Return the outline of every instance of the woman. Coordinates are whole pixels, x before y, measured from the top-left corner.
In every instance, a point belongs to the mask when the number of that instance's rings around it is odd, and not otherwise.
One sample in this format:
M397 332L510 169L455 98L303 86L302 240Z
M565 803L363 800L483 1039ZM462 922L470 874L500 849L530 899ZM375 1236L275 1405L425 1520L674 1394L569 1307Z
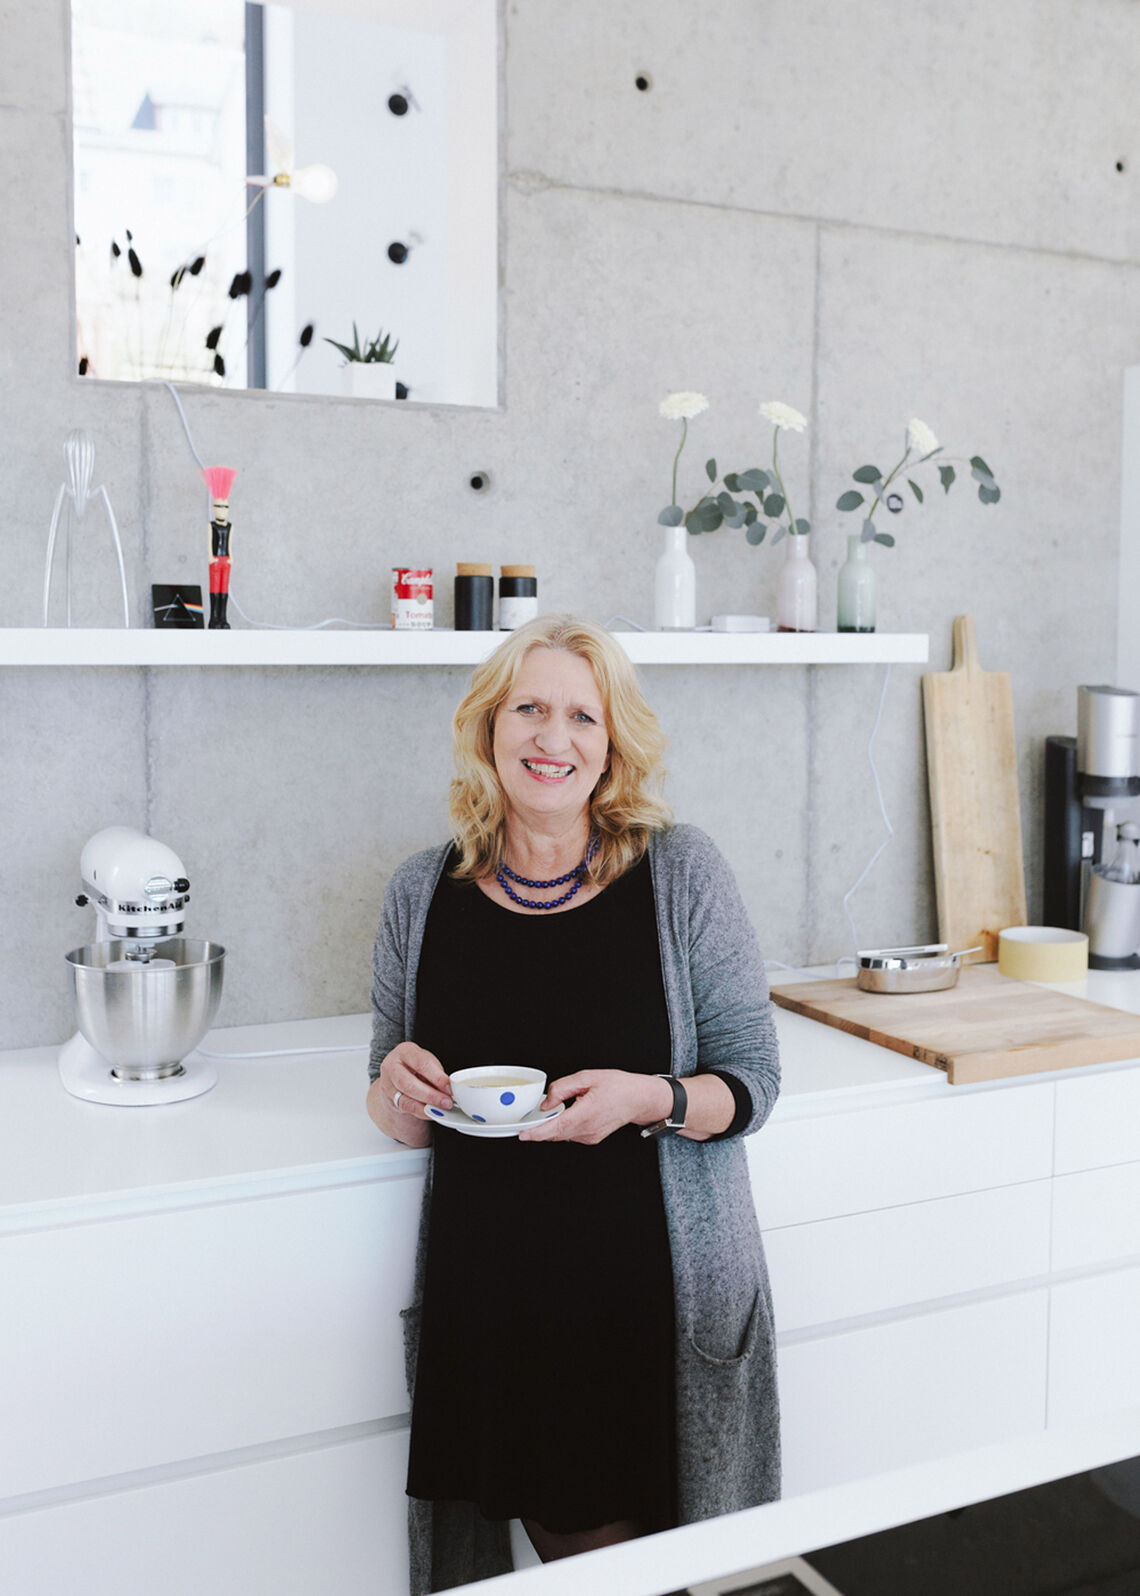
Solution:
M421 1229L415 1305L405 1313L413 1407L409 1478L413 1592L435 1591L510 1569L507 1520L520 1517L544 1561L775 1498L779 1475L773 1335L767 1277L740 1135L758 1129L772 1108L780 1081L766 981L750 924L727 866L703 832L675 825L656 793L664 741L625 652L605 631L566 617L544 616L513 633L477 671L454 720L453 843L416 855L397 870L386 897L374 960L370 1116L388 1136L433 1150ZM427 1109L451 1107L449 1072L480 1063L539 1066L549 1077L545 1106L566 1105L558 1116L509 1138L483 1139L432 1126Z

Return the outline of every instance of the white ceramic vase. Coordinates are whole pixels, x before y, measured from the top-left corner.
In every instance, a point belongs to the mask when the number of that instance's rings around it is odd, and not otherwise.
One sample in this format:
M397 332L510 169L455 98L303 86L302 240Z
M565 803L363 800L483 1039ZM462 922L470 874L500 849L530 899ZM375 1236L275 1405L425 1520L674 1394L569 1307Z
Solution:
M778 630L782 632L816 632L818 620L818 591L817 574L809 553L809 534L789 534L785 540L785 560L779 574L777 592L777 614Z
M664 527L664 549L655 566L654 609L654 622L656 630L694 630L696 622L695 584L695 565L687 550L688 531L683 524L676 527Z
M342 377L342 391L347 397L394 400L396 396L396 375L394 363L388 362L348 361L341 369Z

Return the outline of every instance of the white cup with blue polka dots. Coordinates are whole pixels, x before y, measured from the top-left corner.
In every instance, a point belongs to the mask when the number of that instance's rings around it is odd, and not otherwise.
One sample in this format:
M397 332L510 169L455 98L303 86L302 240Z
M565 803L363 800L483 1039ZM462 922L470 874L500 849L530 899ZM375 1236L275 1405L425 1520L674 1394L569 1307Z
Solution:
M450 1077L452 1095L458 1107L470 1118L479 1124L501 1124L516 1123L539 1106L545 1094L547 1077L542 1071L528 1067L509 1065L487 1065L455 1071Z

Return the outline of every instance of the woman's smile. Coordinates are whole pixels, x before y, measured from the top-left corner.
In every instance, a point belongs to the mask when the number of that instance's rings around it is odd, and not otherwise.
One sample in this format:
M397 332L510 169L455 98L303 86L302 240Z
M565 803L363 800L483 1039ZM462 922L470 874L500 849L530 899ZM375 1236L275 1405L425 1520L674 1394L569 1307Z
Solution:
M521 762L524 766L536 779L544 781L559 781L570 775L574 768L572 764L553 764L524 758Z

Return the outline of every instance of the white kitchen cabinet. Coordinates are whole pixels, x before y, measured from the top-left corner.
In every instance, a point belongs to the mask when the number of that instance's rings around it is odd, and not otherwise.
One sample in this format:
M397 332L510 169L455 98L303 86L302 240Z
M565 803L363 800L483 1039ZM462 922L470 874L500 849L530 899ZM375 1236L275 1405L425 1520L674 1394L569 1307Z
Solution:
M0 1237L0 1368L20 1375L4 1381L0 1499L402 1414L407 1408L398 1309L409 1300L421 1181L411 1177L34 1231Z
M1046 1274L1049 1265L1051 1182L1044 1180L766 1231L765 1241L779 1331L788 1332L996 1287Z
M1055 1181L1051 1267L1058 1272L1100 1266L1130 1257L1140 1258L1140 1161L1058 1176Z
M843 1112L774 1119L748 1146L753 1189L762 1226L768 1229L1049 1177L1052 1170L1053 1087L1038 1083L1011 1090L969 1093L947 1087L935 1100L859 1108Z
M1056 1284L1051 1293L1048 1422L1051 1428L1075 1425L1101 1414L1107 1416L1140 1403L1140 1266L1107 1271Z
M108 1491L0 1519L0 1589L8 1596L404 1596L407 1590L406 1475L407 1431L394 1431L340 1441L282 1457L212 1467L189 1477L155 1480L132 1488Z
M217 1088L190 1106L117 1114L61 1092L50 1048L0 1060L0 1423L0 1588L6 1596L152 1596L277 1596L403 1592L406 1574L403 1480L406 1412L399 1314L409 1295L424 1159L379 1137L362 1112L367 1017L220 1033L221 1051L312 1046L296 1058L222 1060ZM787 1492L799 1493L1009 1438L1039 1438L1074 1420L1140 1403L1138 1197L1132 1106L1140 1068L1121 1067L963 1089L901 1056L780 1013L786 1090L769 1125L746 1145L772 1272L783 1400ZM320 1056L323 1043L354 1051Z
M1080 1070L1057 1081L1057 1113L1056 1172L1063 1173L1140 1160L1140 1070L1126 1065L1091 1074Z
M785 1492L792 1494L904 1466L1044 1428L1048 1293L1038 1290L904 1318L839 1334L795 1341L780 1348L779 1371L784 1443Z

